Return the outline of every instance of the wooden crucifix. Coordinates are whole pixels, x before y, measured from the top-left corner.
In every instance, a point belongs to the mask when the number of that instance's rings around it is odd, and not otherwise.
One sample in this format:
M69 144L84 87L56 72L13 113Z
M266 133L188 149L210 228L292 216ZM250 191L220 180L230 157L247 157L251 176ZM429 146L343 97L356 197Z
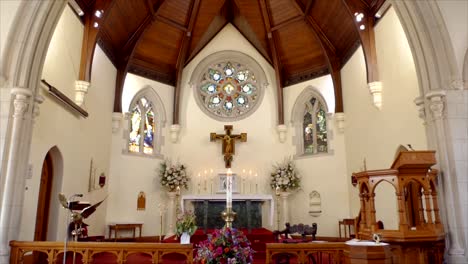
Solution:
M232 125L226 125L225 124L224 129L226 133L222 134L210 133L210 142L214 142L218 139L222 139L222 154L224 155L225 167L227 168L231 168L231 164L233 157L235 153L235 140L239 138L241 142L246 142L247 140L247 133L243 133L235 135L236 134L231 134L233 127Z

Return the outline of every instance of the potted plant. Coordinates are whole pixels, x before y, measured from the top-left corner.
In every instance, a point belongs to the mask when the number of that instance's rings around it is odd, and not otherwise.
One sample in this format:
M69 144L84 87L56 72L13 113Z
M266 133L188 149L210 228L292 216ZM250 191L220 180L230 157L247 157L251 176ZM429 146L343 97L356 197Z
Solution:
M176 235L181 237L181 244L189 244L190 242L190 237L194 234L197 229L196 221L196 217L192 211L187 211L182 213L177 216L176 225Z

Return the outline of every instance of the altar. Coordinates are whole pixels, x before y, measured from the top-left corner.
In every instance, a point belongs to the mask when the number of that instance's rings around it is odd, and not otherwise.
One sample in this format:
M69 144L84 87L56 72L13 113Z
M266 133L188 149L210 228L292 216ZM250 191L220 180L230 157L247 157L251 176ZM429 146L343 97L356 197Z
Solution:
M232 194L233 205L233 209L237 214L236 219L233 223L233 227L238 228L246 228L249 232L253 228L259 228L263 226L262 223L265 215L270 226L273 226L274 211L275 205L272 195L264 194ZM182 195L180 203L181 209L193 210L196 216L198 227L206 232L209 229L216 228L220 228L225 224L221 217L221 212L226 208L226 195L221 194L208 195Z

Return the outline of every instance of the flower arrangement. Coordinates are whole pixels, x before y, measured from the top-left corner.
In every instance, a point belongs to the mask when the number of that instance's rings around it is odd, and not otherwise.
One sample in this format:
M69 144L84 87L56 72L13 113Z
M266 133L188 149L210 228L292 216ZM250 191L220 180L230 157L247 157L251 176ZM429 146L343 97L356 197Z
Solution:
M252 250L250 242L242 232L236 229L226 227L222 229L215 230L213 234L208 235L208 239L202 242L197 246L198 250L194 261L201 264L216 264L220 263L225 264L249 264L253 262L253 255L254 251Z
M173 166L169 161L164 161L161 165L159 173L161 185L168 188L171 191L175 191L178 186L188 189L188 183L189 179L186 172L186 166L178 164Z
M294 163L291 159L287 159L284 163L274 166L274 170L271 174L271 180L270 185L272 189L276 189L278 187L283 191L292 190L300 188L300 178L299 178L295 168Z
M185 232L189 234L191 236L194 234L197 229L196 220L195 214L191 211L185 211L177 216L176 225L176 232L177 236L179 236L183 233Z

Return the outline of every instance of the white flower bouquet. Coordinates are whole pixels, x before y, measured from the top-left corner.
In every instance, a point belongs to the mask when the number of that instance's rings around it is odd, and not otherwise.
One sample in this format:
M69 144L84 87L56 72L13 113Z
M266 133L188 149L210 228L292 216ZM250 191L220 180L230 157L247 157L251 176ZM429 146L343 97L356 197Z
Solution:
M171 191L175 191L178 186L188 189L188 183L189 179L186 172L186 166L179 164L173 165L168 161L164 161L161 166L159 173L160 178L160 182L162 186L167 188Z
M287 159L283 164L277 164L274 168L273 172L271 173L270 184L271 188L275 190L278 187L283 191L293 190L299 188L300 188L300 178L299 178L295 168L294 163L291 159Z

